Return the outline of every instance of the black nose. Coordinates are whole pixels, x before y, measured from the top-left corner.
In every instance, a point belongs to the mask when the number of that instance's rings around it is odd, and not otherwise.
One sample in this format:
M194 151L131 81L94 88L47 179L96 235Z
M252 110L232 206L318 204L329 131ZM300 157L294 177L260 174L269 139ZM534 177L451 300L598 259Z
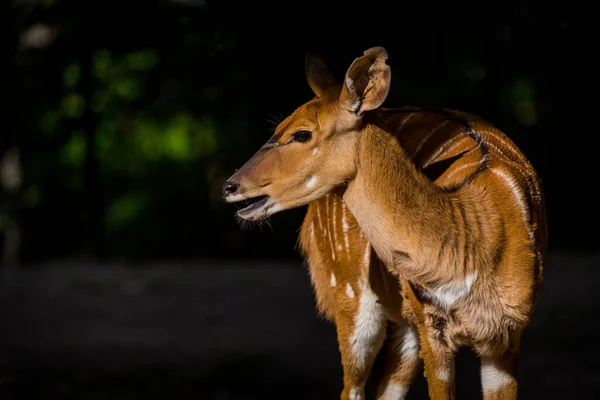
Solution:
M228 181L226 182L225 182L222 189L224 197L235 193L239 187L239 185L238 184L233 182Z

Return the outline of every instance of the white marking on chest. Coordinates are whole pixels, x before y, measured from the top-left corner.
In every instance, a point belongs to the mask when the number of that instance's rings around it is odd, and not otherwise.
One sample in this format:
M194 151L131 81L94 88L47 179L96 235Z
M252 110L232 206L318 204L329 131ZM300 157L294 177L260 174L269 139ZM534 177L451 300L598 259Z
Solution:
M354 298L355 294L354 291L351 286L350 283L347 283L346 288L346 293L348 297L353 298Z
M312 188L316 185L317 181L317 177L314 175L313 175L309 177L309 178L306 182L306 187L310 189L311 188Z
M455 302L466 296L471 292L472 286L477 277L477 270L474 273L469 275L461 282L452 282L438 286L425 292L425 295L437 304L437 305L446 309L450 308Z
M385 319L385 313L383 307L378 301L378 297L371 289L367 280L363 277L361 280L360 295L358 311L355 320L354 332L350 339L351 348L357 364L360 369L366 364L368 359L374 355L375 350L374 346L381 331L381 327Z
M494 392L503 387L509 384L513 379L508 373L504 371L499 369L491 362L486 358L482 358L481 376L481 380L482 388L484 392Z
M378 399L387 400L400 400L404 399L408 391L408 388L402 385L391 383L389 383L386 388L382 395L378 397Z
M349 400L364 400L364 391L362 388L358 387L354 387L350 389L349 396Z
M335 287L337 282L336 279L335 275L333 273L331 274L330 283L331 287Z

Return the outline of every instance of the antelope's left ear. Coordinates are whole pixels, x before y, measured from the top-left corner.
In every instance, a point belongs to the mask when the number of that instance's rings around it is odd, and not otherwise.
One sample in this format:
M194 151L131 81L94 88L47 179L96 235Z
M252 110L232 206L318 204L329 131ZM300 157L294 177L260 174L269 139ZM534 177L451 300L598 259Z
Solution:
M390 66L385 63L388 57L386 50L382 47L374 47L365 51L362 57L357 58L351 65L346 74L339 100L341 105L357 114L378 108L385 100L389 92L391 80L391 73Z
M320 97L324 96L331 87L337 84L337 82L335 78L325 62L320 56L314 53L309 53L306 58L305 64L306 70L306 74L309 85L316 96Z

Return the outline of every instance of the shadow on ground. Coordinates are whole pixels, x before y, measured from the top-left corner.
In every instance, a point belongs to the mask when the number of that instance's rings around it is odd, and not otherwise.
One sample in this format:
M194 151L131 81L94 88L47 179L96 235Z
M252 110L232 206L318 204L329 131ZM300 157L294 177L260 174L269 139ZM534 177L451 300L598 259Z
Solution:
M118 264L100 267L83 263L54 265L11 272L4 276L0 290L0 398L5 399L148 399L339 399L342 371L340 366L334 327L316 316L313 297L306 270L297 263L228 264L218 263L173 263L132 267ZM600 391L600 342L598 338L600 299L596 287L600 277L600 257L553 253L548 258L545 281L535 319L523 338L521 360L521 399L594 398ZM457 394L459 399L480 399L478 361L470 351L461 350L457 359ZM424 377L420 376L409 393L409 399L427 399Z

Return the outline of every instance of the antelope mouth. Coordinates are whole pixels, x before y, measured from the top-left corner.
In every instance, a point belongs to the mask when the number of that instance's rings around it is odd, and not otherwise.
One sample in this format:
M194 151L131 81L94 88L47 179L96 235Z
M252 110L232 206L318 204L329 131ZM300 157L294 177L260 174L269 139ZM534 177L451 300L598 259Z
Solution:
M268 203L269 197L268 195L262 195L264 196L259 196L243 200L238 201L232 204L243 207L236 212L238 216L242 217L251 213L263 207Z

